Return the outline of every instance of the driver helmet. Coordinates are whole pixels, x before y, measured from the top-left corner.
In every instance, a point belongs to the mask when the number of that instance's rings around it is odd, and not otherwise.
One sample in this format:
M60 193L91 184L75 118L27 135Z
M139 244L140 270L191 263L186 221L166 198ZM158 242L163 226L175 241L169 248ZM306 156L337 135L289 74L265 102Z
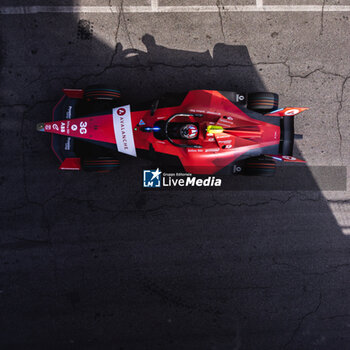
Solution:
M192 124L186 124L180 128L180 135L182 138L189 139L193 139L197 137L198 133L198 128L196 125Z

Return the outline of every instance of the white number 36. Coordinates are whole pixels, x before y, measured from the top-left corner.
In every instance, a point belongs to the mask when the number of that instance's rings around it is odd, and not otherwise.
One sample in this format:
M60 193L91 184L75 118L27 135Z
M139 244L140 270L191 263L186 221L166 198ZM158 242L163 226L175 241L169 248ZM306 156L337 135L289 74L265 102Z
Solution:
M80 134L86 134L87 132L87 128L86 130L87 124L87 122L80 122Z

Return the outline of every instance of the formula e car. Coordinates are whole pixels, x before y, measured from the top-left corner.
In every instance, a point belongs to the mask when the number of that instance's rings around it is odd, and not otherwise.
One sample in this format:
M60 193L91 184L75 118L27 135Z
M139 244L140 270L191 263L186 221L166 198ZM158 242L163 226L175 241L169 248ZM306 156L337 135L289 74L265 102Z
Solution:
M223 174L239 172L248 175L272 175L275 170L275 161L305 162L293 157L294 127L294 116L309 108L288 108L278 109L278 94L265 92L251 93L239 93L227 91L195 90L184 93L166 94L158 99L140 104L129 104L121 98L119 91L108 86L93 85L85 89L63 89L64 95L53 110L52 121L37 124L37 130L52 134L51 147L61 164L60 170L81 170L108 171L118 166L121 153L135 157L148 157L161 164L170 164L192 174Z

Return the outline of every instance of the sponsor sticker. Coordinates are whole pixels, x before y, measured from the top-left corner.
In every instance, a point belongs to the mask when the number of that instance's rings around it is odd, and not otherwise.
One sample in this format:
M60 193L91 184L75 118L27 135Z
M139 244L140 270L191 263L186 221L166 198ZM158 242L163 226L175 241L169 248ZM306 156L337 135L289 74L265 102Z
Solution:
M299 109L291 109L284 112L285 117L286 116L293 116L299 113L300 112Z
M292 161L296 160L296 158L291 156L282 156L282 159Z
M72 106L70 105L69 105L67 110L66 113L66 119L71 119L72 110Z
M60 131L61 133L65 133L65 129L66 131L65 126L65 122L62 121L61 124Z
M134 139L133 135L133 131L131 118L130 105L119 107L113 109L113 123L116 142L118 151L136 157L136 151Z
M125 108L121 107L119 108L117 108L117 115L122 116L124 116L126 112Z
M71 151L71 137L68 137L66 140L65 144L64 149L69 151L70 149Z

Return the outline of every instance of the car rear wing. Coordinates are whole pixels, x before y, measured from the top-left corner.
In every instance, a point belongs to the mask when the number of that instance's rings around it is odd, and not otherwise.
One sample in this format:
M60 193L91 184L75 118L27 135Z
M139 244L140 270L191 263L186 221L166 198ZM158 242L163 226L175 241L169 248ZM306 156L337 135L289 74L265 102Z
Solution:
M296 107L298 108L290 107L285 108L277 110L271 112L266 115L269 116L278 116L281 118L280 122L280 126L281 134L280 139L279 154L285 156L292 156L293 154L294 139L303 137L300 135L295 135L294 130L294 116L308 109L309 108L304 108Z
M281 118L280 124L280 128L281 132L279 150L279 154L288 156L292 156L293 154L294 140L294 116L289 116Z
M280 130L281 134L280 135L279 154L266 154L264 155L276 160L281 161L290 162L305 163L304 160L293 157L294 140L299 138L300 139L302 135L296 134L294 132L294 116L287 116L281 117L280 124Z
M293 156L294 139L299 138L301 135L294 134L294 116L287 116L281 118L280 123L280 130L281 132L279 148L279 154L276 155L272 154L266 154L264 155L279 161L291 162L304 163L306 162Z

